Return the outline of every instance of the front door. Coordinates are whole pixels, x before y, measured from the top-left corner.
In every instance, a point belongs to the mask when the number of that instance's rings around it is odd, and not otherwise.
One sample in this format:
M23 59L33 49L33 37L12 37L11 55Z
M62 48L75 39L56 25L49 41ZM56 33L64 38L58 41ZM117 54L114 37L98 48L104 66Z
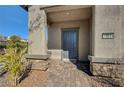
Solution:
M74 28L69 28L67 29L63 29L62 34L62 48L64 52L63 55L64 58L75 59L79 58L78 57L78 29Z

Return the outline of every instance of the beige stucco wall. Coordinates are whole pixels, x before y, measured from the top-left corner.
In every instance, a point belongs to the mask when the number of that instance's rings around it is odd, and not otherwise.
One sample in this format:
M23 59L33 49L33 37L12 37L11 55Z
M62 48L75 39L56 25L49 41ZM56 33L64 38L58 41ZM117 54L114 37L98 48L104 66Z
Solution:
M121 36L120 34L121 38L121 51L123 58L124 56L124 6L122 5L121 7L120 5L120 9L121 13L120 15L121 19L120 17L121 21Z
M121 27L120 12L120 6L115 6L112 5L108 6L95 6L94 17L94 31L93 31L95 35L94 36L94 56L97 57L108 58L112 58L120 56L120 52L121 48L120 49L121 43ZM114 39L102 39L102 33L114 33Z
M90 22L89 20L85 20L83 21L67 22L57 23L53 23L53 24L49 26L48 37L48 49L61 50L61 30L62 32L61 28L72 28L79 27L79 51L78 49L79 53L79 59L82 60L86 61L88 60L89 50L90 46L89 48L89 43L90 29L89 30L90 26Z
M124 6L114 5L108 5L110 6L103 5L105 6L94 6L93 8L92 15L93 13L92 20L92 26L93 24L92 29L92 57L90 57L88 58L92 61L90 62L103 62L103 61L107 63L107 62L111 60L112 61L111 57L112 58L116 58L124 56L124 15L123 17L124 13ZM114 33L114 39L102 39L102 33Z

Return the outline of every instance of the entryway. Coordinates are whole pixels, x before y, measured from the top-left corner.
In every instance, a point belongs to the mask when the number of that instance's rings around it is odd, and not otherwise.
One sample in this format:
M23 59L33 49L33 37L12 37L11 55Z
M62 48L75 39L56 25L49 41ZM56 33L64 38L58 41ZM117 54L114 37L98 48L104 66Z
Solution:
M88 59L88 55L90 55L92 51L92 42L91 38L92 34L92 23L91 25L92 19L92 9L91 7L83 8L76 8L74 5L73 7L77 9L73 9L67 8L67 10L63 10L63 12L61 9L53 12L54 11L47 11L48 25L49 25L48 30L48 49L51 53L51 59L63 60L67 62L70 61L72 62L72 59L74 59L73 62L76 63L74 62L78 60L81 61L89 61Z

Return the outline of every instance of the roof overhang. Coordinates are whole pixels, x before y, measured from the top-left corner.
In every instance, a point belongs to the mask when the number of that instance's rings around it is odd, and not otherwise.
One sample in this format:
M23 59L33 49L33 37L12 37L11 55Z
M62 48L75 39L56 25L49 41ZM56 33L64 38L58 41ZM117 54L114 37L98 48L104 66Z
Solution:
M77 21L87 20L91 19L92 13L92 6L84 5L66 5L68 6L64 5L63 6L59 6L49 7L48 9L48 7L43 10L45 10L47 14L48 20L50 23L62 22Z

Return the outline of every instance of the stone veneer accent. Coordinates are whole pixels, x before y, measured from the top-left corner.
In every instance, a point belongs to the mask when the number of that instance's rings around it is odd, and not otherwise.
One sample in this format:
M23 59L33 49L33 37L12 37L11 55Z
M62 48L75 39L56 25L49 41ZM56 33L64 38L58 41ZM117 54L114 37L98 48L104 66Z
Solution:
M48 60L34 60L30 59L29 61L30 61L32 65L31 70L37 70L46 71L48 68L49 64Z
M107 64L103 63L92 62L90 66L91 66L90 69L93 75L100 76L112 77L117 78L124 78L124 64L117 64L111 63Z

